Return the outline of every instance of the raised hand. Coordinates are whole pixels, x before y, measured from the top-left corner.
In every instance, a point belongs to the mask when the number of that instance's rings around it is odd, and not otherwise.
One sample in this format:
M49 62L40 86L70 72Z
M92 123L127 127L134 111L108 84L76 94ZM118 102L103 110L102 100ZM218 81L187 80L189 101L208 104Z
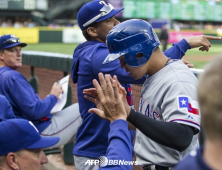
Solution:
M128 103L127 100L127 98L126 97L127 93L125 89L119 82L116 75L114 75L113 79L116 80L119 90L119 93L124 105L125 109L127 113L127 115L129 115L131 108Z
M194 68L194 65L190 62L184 59L181 59L182 62L186 65L188 66L186 67L193 68Z
M221 37L214 36L204 35L200 35L198 36L193 36L186 39L186 40L189 44L192 47L190 48L195 48L200 47L199 50L202 51L209 51L209 49L211 46L210 42L208 41L211 40L221 40Z
M93 108L89 110L89 113L94 113L103 118L110 121L111 122L118 119L122 119L126 120L127 116L127 115L122 99L121 92L119 92L119 88L115 79L112 79L110 75L105 75L105 79L103 74L99 73L98 77L99 75L100 86L98 82L98 81L94 79L93 82L97 93L97 95L93 89L85 90L84 89L84 94L91 94L92 97L86 96L86 98L96 104L97 108Z
M51 94L55 95L57 98L58 99L60 94L64 92L63 91L62 87L59 83L55 82L53 85L51 90L50 93Z

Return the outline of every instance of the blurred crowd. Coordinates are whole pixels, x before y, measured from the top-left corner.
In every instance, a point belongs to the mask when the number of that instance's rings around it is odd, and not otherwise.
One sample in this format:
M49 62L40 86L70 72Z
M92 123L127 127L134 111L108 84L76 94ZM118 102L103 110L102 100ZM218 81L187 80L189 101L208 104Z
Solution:
M174 30L179 31L182 29L193 29L212 30L221 30L222 28L222 23L212 23L210 22L206 23L194 21L182 21L184 22L179 21L175 21L172 25L172 28L170 29L176 29ZM30 18L26 17L0 17L0 27L4 28L9 27L19 28L26 27L33 28L31 27L39 26L39 23L34 21ZM74 22L73 18L69 23L67 19L67 23L51 23L47 26L51 28L68 27L75 27L78 25Z
M31 18L21 17L10 18L0 17L0 27L6 28L7 27L11 27L18 28L27 27L31 28L39 25L38 24L38 23L33 21Z
M195 29L210 30L215 30L220 29L222 28L222 24L220 23L210 23L212 22L207 23L192 21L186 21L184 22L174 22L173 27L171 28L173 28L177 31L179 31L181 29Z

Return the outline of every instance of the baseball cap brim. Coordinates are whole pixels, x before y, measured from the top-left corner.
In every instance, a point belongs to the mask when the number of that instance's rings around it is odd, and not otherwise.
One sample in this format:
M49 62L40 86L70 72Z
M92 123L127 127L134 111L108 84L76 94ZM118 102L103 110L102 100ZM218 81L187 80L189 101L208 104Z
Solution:
M109 54L103 62L103 64L106 64L111 62L119 58L125 54L126 53L114 53L116 54L112 53L114 54Z
M104 21L105 20L111 17L116 15L118 13L124 9L125 8L122 8L118 9L114 9L108 14L103 17L102 17L95 21L96 22Z
M4 44L1 48L0 46L0 49L4 49L13 48L11 47L19 46L24 47L28 45L25 43L18 42L16 43L15 43L7 45L4 46Z
M46 148L54 145L58 143L60 139L59 137L41 137L40 140L39 140L35 143L28 147L26 148L29 149L37 149Z

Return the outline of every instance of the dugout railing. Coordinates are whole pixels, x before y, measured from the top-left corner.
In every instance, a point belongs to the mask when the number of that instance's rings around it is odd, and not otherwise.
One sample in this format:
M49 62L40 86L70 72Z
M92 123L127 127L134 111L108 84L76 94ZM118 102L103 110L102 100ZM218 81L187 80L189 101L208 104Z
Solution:
M34 51L22 51L23 56L22 59L22 64L30 67L30 76L28 79L29 82L36 92L37 94L39 91L39 84L41 77L36 77L36 75L35 71L38 67L38 72L41 68L46 69L53 70L63 72L63 76L69 75L72 67L73 60L72 55L67 54L55 53L46 52ZM64 162L67 164L73 164L73 158L72 151L73 143L71 143L64 146ZM139 106L140 94L142 85L132 85L132 90L134 103L135 105L135 109L138 110ZM73 86L73 82L72 84L70 80L69 88L68 86L68 91L67 102L65 106L66 107L72 104L73 103L78 102L76 96L74 100L73 97L73 92L76 91L76 86ZM204 71L200 69L191 69L193 73L197 76ZM203 136L201 133L200 138L200 143L203 144ZM43 74L52 74L52 72L48 73L46 72ZM48 83L50 84L47 85L51 87L52 84ZM24 73L23 71L22 74Z

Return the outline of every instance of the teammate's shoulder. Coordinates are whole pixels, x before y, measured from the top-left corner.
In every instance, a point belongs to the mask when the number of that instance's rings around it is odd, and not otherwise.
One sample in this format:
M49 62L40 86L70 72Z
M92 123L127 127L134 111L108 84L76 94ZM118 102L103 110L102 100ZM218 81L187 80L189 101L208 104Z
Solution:
M20 73L8 67L3 67L2 66L1 71L0 73L2 78L13 77L16 75L20 74Z
M76 48L76 49L87 48L85 47L92 48L99 48L99 47L103 48L107 48L106 44L99 41L86 41L86 42L79 44Z
M81 53L81 55L84 54L88 54L86 55L90 54L97 53L97 51L102 51L100 50L107 52L108 52L108 50L106 44L98 41L87 41L83 43L78 45L75 50L74 53L73 58L74 56L74 58L79 56Z
M26 80L22 74L17 71L13 70L9 70L5 72L2 77L4 80L8 80L9 82L12 81L17 81L23 79L25 79Z

